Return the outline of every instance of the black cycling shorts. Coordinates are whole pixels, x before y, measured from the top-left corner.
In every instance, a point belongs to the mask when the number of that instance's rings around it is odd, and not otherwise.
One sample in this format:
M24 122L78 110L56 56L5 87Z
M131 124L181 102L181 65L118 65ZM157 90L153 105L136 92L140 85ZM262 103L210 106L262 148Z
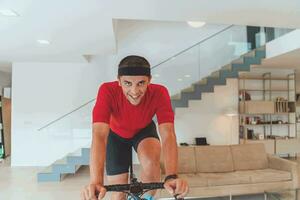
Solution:
M155 123L152 121L149 125L136 134L133 138L127 139L121 137L115 133L111 130L108 136L106 150L106 171L107 175L116 175L124 173L128 173L130 164L131 164L132 154L132 147L134 148L137 153L137 149L138 145L143 139L151 137L159 139L157 132Z

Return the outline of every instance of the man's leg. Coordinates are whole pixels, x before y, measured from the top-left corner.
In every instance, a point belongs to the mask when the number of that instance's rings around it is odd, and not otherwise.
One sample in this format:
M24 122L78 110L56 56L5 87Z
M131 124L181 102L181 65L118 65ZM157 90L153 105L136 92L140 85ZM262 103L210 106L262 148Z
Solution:
M138 145L137 150L138 157L142 167L141 168L141 181L146 183L149 182L159 182L160 180L160 156L161 148L159 140L157 138L149 137L148 138L144 138ZM156 191L147 192L153 196L155 196L154 195Z
M107 176L108 183L111 185L114 184L127 184L128 182L128 173L124 173L122 174L110 176ZM126 200L126 196L125 193L119 192L112 192L111 194L111 198L109 199L114 200Z
M132 152L132 150L131 143L117 135L113 132L111 131L108 137L108 140L106 148L106 167L107 179L109 184L127 184L128 182L128 169L131 162ZM125 194L120 192L112 192L111 195L112 195L110 199L115 200L125 200Z

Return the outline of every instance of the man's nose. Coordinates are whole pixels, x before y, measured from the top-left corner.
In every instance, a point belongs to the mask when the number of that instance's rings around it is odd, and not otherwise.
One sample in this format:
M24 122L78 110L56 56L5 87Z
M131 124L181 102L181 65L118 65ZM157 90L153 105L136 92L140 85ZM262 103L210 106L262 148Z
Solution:
M133 95L137 95L139 92L138 87L132 87L131 92Z

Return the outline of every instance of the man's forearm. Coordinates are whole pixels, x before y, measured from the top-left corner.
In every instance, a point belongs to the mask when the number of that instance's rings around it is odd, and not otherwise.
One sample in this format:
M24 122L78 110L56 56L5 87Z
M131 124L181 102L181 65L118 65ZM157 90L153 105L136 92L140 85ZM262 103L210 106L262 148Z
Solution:
M95 184L103 184L104 162L105 160L106 150L106 138L94 137L93 138L90 156L90 183Z
M167 138L164 139L164 141L162 141L162 151L164 158L164 163L166 175L175 174L177 174L177 170L178 158L176 138L175 134L169 134Z

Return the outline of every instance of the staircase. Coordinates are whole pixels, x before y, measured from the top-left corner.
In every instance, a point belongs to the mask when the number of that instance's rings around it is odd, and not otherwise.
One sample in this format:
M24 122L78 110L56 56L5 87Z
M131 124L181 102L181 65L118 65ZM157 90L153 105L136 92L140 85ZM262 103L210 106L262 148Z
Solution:
M223 67L219 70L214 72L209 76L195 83L190 87L183 90L178 94L173 96L171 100L172 102L173 110L178 107L188 107L189 100L201 100L202 93L210 93L214 92L214 86L222 85L226 85L226 78L238 78L240 72L250 71L251 65L259 65L265 57L265 47L261 47L247 53L243 55L238 59ZM75 174L80 167L84 165L89 165L90 148L81 148L75 152L67 155L63 158L57 161L38 174L38 182L58 182L62 180L67 174Z
M247 53L243 55L238 59L227 65L222 67L221 69L212 73L212 74L198 82L194 83L191 87L183 89L179 94L172 96L171 101L172 99L172 106L174 111L178 107L188 107L188 100L201 100L202 93L210 93L214 92L214 86L221 85L226 85L226 78L238 78L240 72L250 71L251 65L257 65L261 64L261 60L265 58L265 47L260 48L256 49Z
M80 167L85 165L89 165L90 152L90 148L82 148L78 150L65 156L64 158L60 159L53 163L53 164L42 171L38 173L37 178L38 182L58 182L62 180L67 174L75 174Z

